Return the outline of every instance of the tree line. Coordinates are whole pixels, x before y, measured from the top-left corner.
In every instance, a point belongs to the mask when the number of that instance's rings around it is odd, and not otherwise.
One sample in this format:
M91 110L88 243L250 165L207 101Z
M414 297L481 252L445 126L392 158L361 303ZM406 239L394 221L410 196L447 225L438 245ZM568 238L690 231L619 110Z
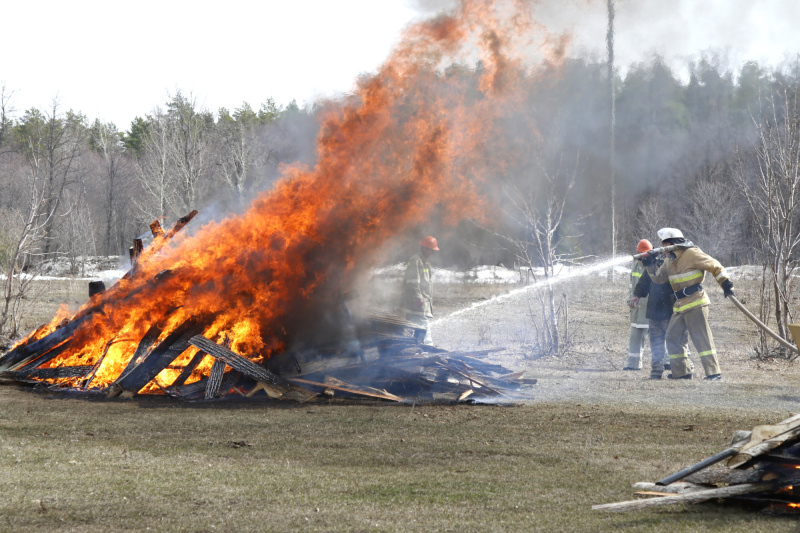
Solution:
M256 109L245 103L234 111L201 109L193 97L177 92L162 106L134 120L124 131L112 123L90 122L79 111L65 110L56 99L47 108L13 112L13 93L0 86L0 266L5 274L3 325L11 316L20 287L11 287L14 275L56 255L67 257L79 272L83 256L124 254L133 238L146 232L150 221L175 219L196 208L211 218L241 210L257 192L268 188L284 162L313 163L321 107L278 106L269 98ZM617 250L630 252L641 237L653 239L659 226L675 226L724 264L763 263L770 257L781 287L772 292L787 302L798 241L795 206L797 191L797 100L800 72L797 67L771 69L749 62L734 72L721 68L710 56L690 64L688 81L683 81L657 57L632 67L614 82L616 115L615 168ZM523 164L498 171L495 190L489 192L500 216L493 216L493 227L466 222L453 231L437 227L435 216L426 231L437 231L450 237L442 262L463 267L483 262L552 267L557 260L610 254L609 78L606 62L573 59L525 72L526 108L506 124L505 149L517 152ZM480 99L478 66L455 65L435 73L441 85L454 76L475 88L475 99ZM779 312L791 315L787 304Z

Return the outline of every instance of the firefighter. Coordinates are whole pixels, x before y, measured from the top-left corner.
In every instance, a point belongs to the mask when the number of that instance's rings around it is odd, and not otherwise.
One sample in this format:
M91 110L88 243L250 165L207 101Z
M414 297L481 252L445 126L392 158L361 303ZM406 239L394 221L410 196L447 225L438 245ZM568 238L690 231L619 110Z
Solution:
M654 263L655 258L651 255L644 259L649 273L653 281L657 283L669 282L676 298L673 308L673 314L666 330L666 344L672 372L667 377L671 379L693 379L693 366L686 349L688 337L690 337L698 353L706 375L705 380L718 381L722 379L712 335L708 322L708 309L710 302L702 287L706 272L710 273L721 286L725 297L734 295L733 284L722 265L716 260L703 252L690 241L686 240L680 230L673 228L663 228L657 232L664 246L676 245L680 247L668 253L662 266L656 270Z
M630 319L631 323L629 339L629 346L627 362L623 370L636 371L642 369L642 351L648 331L649 325L646 315L647 297L634 299L634 290L642 275L647 270L640 259L634 259L631 272L628 304L630 308ZM641 239L637 245L637 253L647 252L653 248L651 243L646 239Z
M646 316L649 324L648 333L651 351L651 371L649 380L662 379L664 370L671 370L666 348L666 331L673 312L673 305L676 299L669 283L662 284L653 282L647 270L645 270L633 291L632 307L637 304L641 305L641 298L647 297L646 310ZM656 266L660 267L661 263L656 259Z
M424 344L433 345L429 322L429 318L433 318L432 295L432 272L429 259L432 255L439 251L437 240L431 236L426 236L419 242L420 252L412 256L407 265L404 277L403 298L402 307L406 314L407 320L424 327L424 331L417 332L417 340Z

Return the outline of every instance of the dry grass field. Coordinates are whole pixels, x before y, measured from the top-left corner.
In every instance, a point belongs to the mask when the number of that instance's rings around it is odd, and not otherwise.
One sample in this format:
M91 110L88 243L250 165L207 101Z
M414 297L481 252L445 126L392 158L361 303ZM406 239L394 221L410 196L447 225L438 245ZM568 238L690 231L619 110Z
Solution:
M591 512L590 505L632 499L635 481L654 481L726 448L733 431L780 420L798 411L798 365L784 361L759 361L752 357L756 329L712 287L712 321L725 377L723 383L646 381L647 372L621 372L627 345L626 282L594 276L563 284L576 330L572 352L562 358L539 358L525 350L534 293L440 322L433 335L445 349L506 347L492 358L540 380L532 389L536 400L517 405L397 405L329 399L300 405L274 401L178 403L164 398L104 401L93 398L56 396L11 386L0 387L3 409L0 425L0 531L658 531L797 531L797 519L758 514L744 504L706 504L664 507L624 514ZM486 285L437 286L438 316L507 291L509 287ZM742 281L736 288L743 301L754 301L755 286ZM79 300L82 289L66 296Z

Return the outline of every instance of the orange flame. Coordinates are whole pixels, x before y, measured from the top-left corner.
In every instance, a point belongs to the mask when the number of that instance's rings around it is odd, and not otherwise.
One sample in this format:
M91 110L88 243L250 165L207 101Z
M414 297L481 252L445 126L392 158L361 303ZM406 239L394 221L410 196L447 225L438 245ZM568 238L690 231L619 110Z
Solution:
M69 349L43 367L98 365L90 387L105 388L116 379L131 359L138 343L155 323L161 328L160 341L187 319L197 319L206 325L203 334L215 340L227 335L233 350L259 361L285 348L297 324L336 302L339 294L353 284L358 273L378 261L375 251L395 236L408 232L428 219L434 210L442 210L446 222L455 223L468 217L481 218L487 204L483 187L512 164L515 156L499 123L522 106L526 88L524 69L519 61L532 41L533 22L528 15L528 2L464 0L456 14L422 22L410 28L400 44L376 75L360 81L355 93L343 101L324 102L320 114L321 126L315 167L286 166L274 188L255 200L244 214L205 225L192 236L180 234L168 246L143 254L136 275L99 297L103 308L73 333ZM145 392L168 386L197 350L187 351L146 388ZM458 71L475 58L482 60L479 86ZM192 375L191 382L207 374L212 362L208 356Z

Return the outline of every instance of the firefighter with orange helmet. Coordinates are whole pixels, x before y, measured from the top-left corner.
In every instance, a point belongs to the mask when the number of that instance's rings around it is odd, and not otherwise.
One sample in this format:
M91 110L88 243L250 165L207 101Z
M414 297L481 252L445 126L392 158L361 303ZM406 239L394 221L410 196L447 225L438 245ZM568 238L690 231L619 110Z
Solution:
M630 308L630 319L631 323L628 355L626 364L623 370L635 371L642 369L642 351L649 326L649 321L646 317L647 298L635 298L634 290L642 275L646 270L641 260L634 259L631 271L628 304ZM651 243L646 239L641 239L637 245L637 253L647 252L653 248Z
M432 293L432 271L429 259L432 255L439 251L437 240L431 236L426 236L419 242L420 251L412 256L407 265L404 278L402 309L406 314L407 320L424 327L424 337L421 331L417 339L422 343L428 345L433 345L430 329L429 318L433 318Z
M710 301L701 284L704 280L706 272L712 275L722 288L725 297L734 295L733 284L724 268L717 260L706 254L690 241L686 240L680 230L673 228L663 228L657 232L664 246L676 245L680 247L668 253L662 266L656 269L652 257L643 258L652 279L656 283L670 283L676 299L673 308L673 313L666 331L666 343L672 371L667 378L676 379L691 379L693 375L693 365L686 350L688 338L690 336L699 356L706 375L705 380L716 381L722 380L712 334L708 322L708 309Z

